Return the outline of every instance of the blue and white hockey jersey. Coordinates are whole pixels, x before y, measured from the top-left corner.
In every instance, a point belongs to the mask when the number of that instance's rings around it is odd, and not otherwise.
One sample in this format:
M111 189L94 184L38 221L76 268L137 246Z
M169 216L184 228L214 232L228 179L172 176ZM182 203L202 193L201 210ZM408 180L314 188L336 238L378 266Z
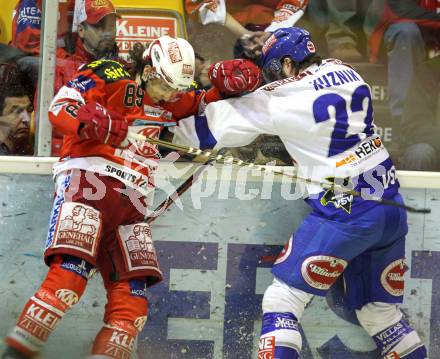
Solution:
M265 85L256 91L245 96L211 103L207 106L204 115L183 119L173 130L176 143L207 148L237 147L249 144L260 134L278 135L297 166L299 175L321 182L331 182L335 178L350 178L355 190L385 198L392 198L398 191L398 183L395 173L395 168L380 138L375 132L370 87L354 69L338 60L324 60L321 65L313 65L296 77L288 78ZM374 201L368 201L346 194L334 194L315 184L307 185L306 201L317 211L326 216L335 217L359 213L374 205Z

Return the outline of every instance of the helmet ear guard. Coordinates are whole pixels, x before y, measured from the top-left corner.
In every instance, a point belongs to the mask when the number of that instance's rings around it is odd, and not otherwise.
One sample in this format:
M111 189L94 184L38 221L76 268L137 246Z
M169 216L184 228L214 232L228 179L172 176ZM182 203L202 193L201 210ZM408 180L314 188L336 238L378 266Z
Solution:
M174 89L182 91L188 89L194 81L195 65L195 55L192 46L185 40L181 38L174 38L167 36L162 36L151 43L143 55L144 60L150 61L156 75Z
M268 83L280 80L283 78L282 67L282 60L284 59L278 59L274 58L264 67L262 72L265 83Z

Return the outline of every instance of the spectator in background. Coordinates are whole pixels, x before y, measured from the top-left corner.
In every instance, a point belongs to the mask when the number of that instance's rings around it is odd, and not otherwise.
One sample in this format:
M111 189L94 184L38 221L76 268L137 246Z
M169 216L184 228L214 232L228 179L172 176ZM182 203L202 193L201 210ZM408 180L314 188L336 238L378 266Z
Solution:
M400 160L399 165L402 169L411 170L417 170L440 171L440 125L437 117L438 101L440 90L440 55L437 56L424 62L417 67L414 79L409 89L407 98L405 103L402 121L402 141L406 147Z
M21 71L27 74L36 88L38 79L40 47L41 24L42 8L42 0L19 0L13 12L11 45L23 53L17 59L17 65ZM75 0L67 0L59 3L59 14L57 44L58 49L65 48L71 35L72 12Z
M29 55L36 56L40 56L40 39L41 27L42 5L42 0L19 0L17 3L12 15L12 34L11 45ZM71 30L73 6L76 0L59 1L58 10L59 15L58 26L57 47L66 47Z
M396 129L401 129L403 111L409 88L414 79L415 68L427 58L427 47L433 47L438 46L440 25L440 3L436 0L372 0L365 21L365 30L367 34L370 54L370 62L374 63L378 61L382 42L386 50L388 61L388 81L389 103L393 125ZM401 142L401 134L397 133L397 141Z
M24 52L30 55L34 55L38 56L40 52L41 15L42 5L42 0L19 0L13 13L12 30L12 36L11 45Z
M39 62L39 58L35 56L29 56L28 54L13 46L0 43L0 63L5 64L11 64L16 65L17 69L30 80L27 85L33 91L35 91L38 82Z
M349 25L356 17L358 9L358 0L329 0L323 1L309 0L308 14L312 21L318 25L318 27L325 28L324 33L329 55L329 57L343 60L349 62L358 62L362 60L362 55L358 48L358 35L355 30ZM361 25L359 27L360 33L362 30Z
M80 66L101 58L110 59L118 59L118 50L115 39L116 37L116 20L119 16L110 0L76 0L73 21L73 30L76 34L75 49L73 54L62 48L57 50L57 60L55 86L54 91L55 93L72 78ZM62 135L55 130L52 141L52 154L58 156L62 145Z
M8 64L0 64L0 80L2 84L0 92L0 155L33 155L33 140L30 129L31 127L31 118L33 109L28 89L19 81L21 77L16 67Z
M60 19L58 24L57 59L54 92L56 92L71 79L81 65L88 63L101 58L118 58L118 49L115 42L116 32L116 20L118 16L111 0L68 0L59 4ZM12 45L23 52L18 63L22 70L34 75L32 78L36 85L38 77L40 46L41 8L41 0L19 0L13 15L13 34ZM63 137L55 131L52 142L52 155L59 155ZM75 46L69 46L73 42ZM73 11L73 21L71 15ZM70 34L73 29L74 34Z
M211 23L219 23L227 28L239 38L234 47L234 58L244 57L258 62L259 49L272 32L279 28L293 26L303 15L307 7L309 16L317 25L325 29L325 36L330 57L341 59L345 61L356 62L361 60L362 56L358 49L358 41L357 34L350 28L349 23L354 21L357 14L358 0L341 0L311 1L307 0L265 1L248 1L244 0L236 1L200 1L186 0L186 11L193 15L197 14L200 22L205 25Z
M233 57L248 59L258 64L263 44L275 29L286 27L291 27L303 16L309 0L259 0L255 1L247 0L185 0L186 10L191 16L204 25L215 23L222 25L235 36L233 47ZM276 161L277 166L291 163L291 159L278 137L274 136L260 136L256 141L245 147L229 149L228 153L243 160L253 161L258 164L265 164L271 161ZM210 63L199 54L196 58L196 69L195 80L204 89L209 83L207 73ZM201 33L199 38L203 39L202 48L200 52L204 52L206 42L212 42ZM212 41L224 40L224 34L220 37L216 36ZM221 49L225 45L216 47ZM224 50L221 55L224 56Z
M230 0L186 0L185 3L187 12L191 15L196 15L203 25L211 23L218 23L225 26L239 37L245 34L250 34L255 31L272 31L276 28L291 26L302 16L307 5L308 0L268 0L270 1ZM298 13L299 9L302 12Z
M236 40L234 48L234 57L239 58L244 57L256 61L254 56L256 48L261 47L264 42L269 36L271 32L279 28L292 26L301 18L304 13L308 0L273 0L265 1L261 0L257 1L243 0L234 1L220 0L186 0L185 3L187 13L204 25L211 24L219 24L224 26L235 36Z
M14 62L22 72L27 73L36 89L38 78L40 46L41 19L42 0L20 0L17 3L12 15L12 29L11 48L6 48L4 44L1 49L2 54L1 59L2 62Z
M57 54L57 60L55 92L71 79L81 65L103 58L108 59L118 59L118 49L116 45L116 19L120 17L116 12L115 8L110 0L76 0L72 28L76 36L74 53L72 54L62 48Z

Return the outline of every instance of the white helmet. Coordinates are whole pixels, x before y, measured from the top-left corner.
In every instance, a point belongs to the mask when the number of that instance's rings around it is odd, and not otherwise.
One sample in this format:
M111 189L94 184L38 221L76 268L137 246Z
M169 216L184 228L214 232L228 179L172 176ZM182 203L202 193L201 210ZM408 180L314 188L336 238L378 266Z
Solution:
M143 56L144 60L151 60L152 66L160 77L171 87L178 90L184 90L189 88L194 81L195 65L195 56L193 48L186 39L178 38L173 38L169 36L162 36L152 42L148 48L144 51Z

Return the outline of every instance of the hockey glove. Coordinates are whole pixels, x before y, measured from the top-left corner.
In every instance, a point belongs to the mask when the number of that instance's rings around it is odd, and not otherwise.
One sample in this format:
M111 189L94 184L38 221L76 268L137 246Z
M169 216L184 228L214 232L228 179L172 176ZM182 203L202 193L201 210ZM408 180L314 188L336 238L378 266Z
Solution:
M95 102L90 102L78 108L77 118L80 123L78 133L81 139L96 139L103 143L117 148L127 136L128 129L128 125L124 117L115 112L107 110L102 106Z
M208 71L208 75L211 82L222 94L231 95L236 95L254 91L261 84L261 71L258 66L249 60L241 59L236 59L232 60L227 60L218 62L212 65Z

